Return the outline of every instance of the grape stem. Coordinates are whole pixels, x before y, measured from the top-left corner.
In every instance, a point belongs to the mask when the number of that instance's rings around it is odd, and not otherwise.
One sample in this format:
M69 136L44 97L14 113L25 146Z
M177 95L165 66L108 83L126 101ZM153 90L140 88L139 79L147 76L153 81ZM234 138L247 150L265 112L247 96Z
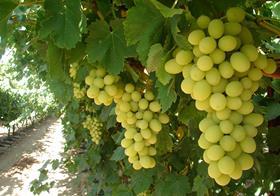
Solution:
M257 16L251 15L253 14L246 13L247 18L251 19L252 20L257 24L263 28L264 28L273 33L279 36L280 36L280 28L266 21L265 18Z

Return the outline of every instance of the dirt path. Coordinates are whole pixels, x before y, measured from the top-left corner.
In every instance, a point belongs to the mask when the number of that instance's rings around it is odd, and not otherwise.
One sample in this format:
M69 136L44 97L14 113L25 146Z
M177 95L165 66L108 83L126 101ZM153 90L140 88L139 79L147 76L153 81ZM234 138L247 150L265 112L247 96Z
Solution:
M0 196L5 196L9 195L14 196L31 196L34 194L29 191L30 182L39 176L39 170L48 159L61 159L63 148L64 139L62 133L62 126L59 120L55 118L49 118L27 131L27 136L26 136L19 140L10 148L8 152L0 156ZM52 171L48 174L50 181L55 181L54 187L50 189L49 193L45 192L39 195L49 195L53 196L60 195L78 195L74 188L74 177L68 174L65 169L61 168L56 169L58 170Z

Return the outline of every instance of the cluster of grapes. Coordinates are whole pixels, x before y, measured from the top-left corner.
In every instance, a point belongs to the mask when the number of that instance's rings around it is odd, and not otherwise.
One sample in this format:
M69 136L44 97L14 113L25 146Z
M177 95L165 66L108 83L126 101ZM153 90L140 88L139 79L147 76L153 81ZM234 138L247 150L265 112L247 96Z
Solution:
M125 148L125 153L128 157L128 161L132 164L134 169L138 170L142 168L151 168L155 166L155 161L152 156L156 155L156 150L153 146L157 141L157 134L162 130L162 124L165 124L169 122L169 117L165 113L161 113L161 106L158 101L155 100L155 96L151 91L147 91L142 93L140 91L136 90L134 85L130 84L126 84L124 93L121 98L115 100L116 102L116 107L115 111L117 116L117 120L125 129L125 137L121 142L122 147Z
M190 95L195 101L196 109L208 112L207 117L200 122L199 127L202 133L199 139L198 143L201 148L205 150L203 155L204 161L208 163L208 173L210 177L215 179L218 184L223 186L228 184L231 179L239 179L242 175L242 171L250 169L254 163L252 156L248 153L253 153L256 149L256 144L253 138L257 135L257 127L263 123L263 117L261 114L253 113L254 107L251 98L259 86L259 81L262 77L264 72L270 74L274 72L277 67L275 62L259 52L257 48L253 45L253 37L249 29L245 27L242 23L245 17L245 12L240 8L234 7L227 10L226 15L226 22L219 19L210 20L209 17L202 15L197 20L198 29L191 32L188 36L188 42L193 46L193 50L177 50L174 55L174 59L169 60L165 65L165 69L168 73L177 74L182 72L184 79L181 84L181 88L183 92Z
M75 79L77 72L78 64L77 63L73 63L70 68L69 71L70 77L74 79Z
M77 83L73 83L73 93L75 98L80 99L84 97L85 95L85 88L80 88L80 85Z
M98 105L104 104L104 105L108 106L112 103L115 98L120 98L123 92L122 88L118 87L120 86L119 82L120 78L121 77L108 74L104 68L100 67L91 70L89 74L85 79L85 83L89 86L86 93L89 98L94 99L94 102Z
M95 117L93 117L89 115L85 118L87 119L83 122L83 127L89 130L93 142L98 145L100 143L102 131L103 124Z

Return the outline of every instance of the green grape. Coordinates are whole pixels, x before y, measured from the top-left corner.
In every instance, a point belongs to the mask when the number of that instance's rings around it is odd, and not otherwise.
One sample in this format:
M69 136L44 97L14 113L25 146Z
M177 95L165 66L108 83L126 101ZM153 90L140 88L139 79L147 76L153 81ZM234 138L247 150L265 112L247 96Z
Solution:
M242 105L242 100L238 97L227 97L227 107L232 110L238 110Z
M217 85L213 86L212 87L212 92L215 93L223 93L224 92L226 87L228 83L228 81L222 78L221 78L219 83Z
M232 97L236 97L240 95L241 95L242 91L243 91L243 87L241 82L237 81L233 81L229 83L226 87L226 91L225 91L228 96Z
M145 110L147 111L144 111L143 115L143 119L147 121L148 122L152 120L153 118L153 112L149 111L150 110Z
M255 137L256 136L258 131L257 130L254 126L246 124L243 126L246 132L247 136L251 137Z
M226 35L230 35L234 36L239 34L241 31L241 25L237 22L228 22L224 23L224 34Z
M252 80L251 80L247 77L245 77L240 80L240 81L242 84L244 89L250 89L252 86Z
M208 164L212 161L208 158L207 154L207 151L205 150L203 154L203 158L204 162L208 163Z
M239 144L236 144L236 146L234 150L229 152L227 152L227 155L234 159L238 158L242 152L241 148Z
M205 37L205 33L201 30L195 30L191 32L188 36L188 42L193 45L198 45L203 38Z
M209 100L208 98L205 100L201 101L197 100L195 101L195 105L198 110L205 111L209 112L213 110L212 109L209 104Z
M236 41L235 37L234 37L230 35L227 35L223 36L223 37L219 39L218 44L219 47L222 51L229 52L235 49L237 45L237 41Z
M231 110L227 108L224 109L219 111L216 111L216 115L219 120L225 120L229 118L231 114Z
M199 50L199 46L197 45L193 47L193 53L195 57L199 57L203 55L203 53Z
M89 75L89 77L88 75L85 79L85 83L90 86L93 85L94 77L93 77Z
M132 145L133 141L133 140L125 138L121 141L121 145L123 148L127 148Z
M219 69L213 68L211 70L207 71L205 77L208 83L213 86L218 85L221 79L221 76L219 71L217 70Z
M176 63L175 59L170 59L172 60L167 61L164 66L165 67L165 71L168 73L172 74L176 74L181 73L183 66L180 65Z
M231 178L237 180L241 178L242 174L242 169L239 163L240 162L235 161L235 167L234 171L230 174L229 175Z
M144 139L149 139L152 135L151 130L147 128L148 129L143 129L141 130L141 134Z
M208 26L210 22L210 18L208 16L202 15L198 17L196 22L197 22L198 27L202 29L206 29Z
M97 96L98 98L99 92L99 88L98 88L94 86L90 86L90 88L88 88L87 92L87 96L92 99L96 98Z
M257 113L253 113L246 115L243 120L244 124L248 124L253 126L256 127L260 126L263 123L264 119L262 115Z
M215 182L219 185L222 186L226 186L230 181L230 177L227 175L221 174L223 175L221 175L217 178L215 178Z
M218 167L221 173L223 174L227 174L227 175L231 174L234 170L235 166L235 161L229 156L225 156L219 160L218 163Z
M146 110L148 108L149 104L149 103L146 99L142 98L139 102L138 105L141 110Z
M210 98L209 103L211 107L212 108L217 111L221 111L221 110L225 109L227 102L226 98L223 94L219 93L216 93L212 94Z
M162 126L159 120L155 119L153 119L149 122L149 126L151 129L152 130L157 133L162 129Z
M105 88L104 88L106 93L110 96L113 97L116 95L118 90L116 86L114 85L107 85L109 86L105 86Z
M251 155L245 153L241 153L241 154L237 159L242 169L243 170L247 170L253 167L254 161Z
M233 111L232 110L230 118L228 119L231 120L233 124L237 125L241 123L243 119L243 114L242 116L239 112Z
M252 103L253 102L248 101L244 101L246 102L243 102L241 107L237 110L240 114L245 115L249 114L253 112L254 106Z
M136 91L135 91L131 93L131 99L135 102L139 102L141 100L141 96L140 92Z
M154 101L149 104L149 108L152 112L156 112L155 113L160 111L161 110L161 106L158 101Z
M249 79L251 79L253 81L259 81L262 77L263 76L262 71L258 68L253 68L249 70L248 75Z
M255 152L256 148L256 144L254 139L250 137L246 137L245 139L240 142L240 146L243 152L247 153L251 153Z
M227 20L230 22L235 22L239 23L243 21L245 17L245 11L242 9L238 7L232 7L228 9L226 13Z
M226 55L225 57L225 52L221 50L218 48L216 48L213 52L208 55L211 57L211 58L214 64L218 64L222 63L225 59Z
M159 120L162 124L166 124L169 123L170 120L168 115L164 113L160 113L159 116Z
M104 82L102 78L95 78L93 81L93 85L99 88L103 88L104 86Z
M214 38L210 37L206 37L202 39L201 40L199 43L199 50L204 54L209 54L211 53L216 49L217 45L217 44Z
M205 74L205 72L201 71L198 67L194 66L192 66L192 68L190 70L190 76L193 81L200 81L204 78Z
M198 144L200 148L205 149L207 149L213 144L205 139L205 135L203 134L201 134L198 140Z
M116 78L112 75L106 75L104 78L104 84L107 85L112 85L114 83L115 79Z
M212 57L210 57L206 55L202 55L204 56L200 56L198 59L197 63L196 63L198 68L202 71L209 71L213 66L213 62L211 58Z
M204 119L200 121L199 125L199 129L201 132L205 132L209 127L216 124L211 118L204 118Z
M236 142L234 138L228 135L225 135L225 137L224 135L220 141L220 144L224 151L232 151L234 150L236 146Z
M219 68L219 70L220 74L223 78L228 79L232 77L234 73L234 70L230 62L226 61L224 61L224 62L220 64L218 68Z
M185 78L181 83L181 89L184 93L189 94L191 94L193 90L193 87L195 83L191 78Z
M223 20L217 19L215 19L211 21L210 22L208 26L208 32L210 36L216 39L220 38L223 35L224 31L224 25L222 21Z
M243 127L239 125L236 125L230 135L235 139L235 141L239 142L243 140L244 138L245 140L246 135L245 131Z
M218 163L216 162L210 162L209 166L208 167L208 175L212 178L219 178L217 177L221 176L222 173L220 171L218 167Z
M134 145L134 149L137 153L138 152L142 151L144 147L144 143L142 142L135 142Z
M193 87L193 91L192 94L195 99L198 100L202 101L208 98L211 93L211 87L206 80L202 80L200 81L195 83Z
M150 101L154 100L155 96L154 96L153 92L149 91L146 91L144 95L144 98L149 101Z
M230 134L232 131L234 127L234 124L229 120L225 120L221 121L219 125L221 130L224 134Z
M185 65L189 63L193 60L193 55L192 51L180 50L176 55L175 59L177 64L181 65Z
M230 60L230 62L232 66L236 71L240 72L244 72L248 71L250 67L250 63L248 57L242 53L240 52L235 52L231 55Z
M264 72L268 74L272 74L277 70L277 66L276 62L272 59L267 59L267 64L263 69Z
M186 65L183 67L182 73L184 78L189 78L190 74L190 69L191 71L192 65L190 64Z
M253 37L250 31L247 27L243 26L242 26L240 34L238 36L243 44L251 44L255 41L253 41Z
M249 61L253 62L254 61L257 59L259 54L258 55L258 51L257 49L254 45L250 44L246 44L242 46L240 50L240 51L248 57Z
M219 126L218 125L215 125L211 126L208 128L207 129L205 132L205 136L206 140L212 143L216 143L217 142L222 138L223 134Z
M207 149L206 153L208 158L210 159L208 160L215 161L216 161L220 159L224 156L225 152L224 151L220 145L215 145L217 144L213 145Z

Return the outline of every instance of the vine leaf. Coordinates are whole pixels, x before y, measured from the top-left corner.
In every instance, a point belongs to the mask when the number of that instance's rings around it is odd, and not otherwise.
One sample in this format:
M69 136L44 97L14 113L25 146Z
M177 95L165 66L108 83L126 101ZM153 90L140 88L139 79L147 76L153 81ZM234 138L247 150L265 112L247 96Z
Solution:
M168 132L168 130L164 129L158 134L157 138L158 142L156 144L157 153L158 155L162 155L168 153L168 152L172 152L173 144L172 138L171 137Z
M81 11L81 4L80 0L66 0L64 5L61 1L51 0L46 0L44 6L47 15L45 20L41 23L41 27L39 31L39 37L42 39L49 37L53 39L55 43L58 47L63 48L69 49L74 48L77 43L81 40L81 33L85 31L85 18Z
M266 112L265 117L267 120L271 120L277 118L280 114L280 104L278 103L272 103L268 105L266 109Z
M205 177L202 177L199 175L195 177L194 182L192 189L192 191L197 192L197 195L199 196L203 196L208 193L208 188L211 188L212 186L212 182Z
M146 65L148 72L152 72L155 71L158 79L161 83L165 85L168 84L168 83L172 77L172 76L165 71L164 64L168 56L167 52L166 54L161 44L159 43L155 43L157 44L152 45L149 51Z
M103 63L107 70L109 72L113 74L118 74L123 70L125 57L134 56L134 47L127 47L125 40L122 23L119 19L111 23L112 32L110 29L110 26L104 21L98 21L94 23L90 26L90 34L87 41L87 46L88 60L92 63L99 62Z
M17 6L17 3L15 1L9 0L1 0L0 3L0 36L3 37L4 37L7 32L7 22L8 18L12 12Z
M163 28L164 18L156 7L148 0L136 0L135 2L136 6L128 10L128 14L127 18L124 23L124 30L128 45L132 45L137 44L137 48L136 49L140 60L142 64L146 64L147 56L148 58L149 49L153 44L158 42L160 39L162 28Z
M153 180L154 170L139 170L141 171L133 172L131 178L131 183L132 187L136 194L143 192L149 189L149 188L153 182Z
M124 149L121 147L119 147L115 149L112 156L111 156L110 160L117 161L119 161L125 158Z
M151 0L151 1L154 5L160 12L165 18L170 18L174 16L174 15L181 14L183 13L183 9L180 9L170 8L159 2L155 0Z
M174 82L171 81L169 84L170 85L164 85L157 81L156 83L157 91L158 89L158 94L157 98L158 98L162 107L162 112L166 112L176 100L177 98L177 94L174 87Z
M163 179L159 180L159 181L155 186L155 195L158 196L166 195L173 196L184 196L191 192L191 187L187 176L182 176L173 174L169 174Z

